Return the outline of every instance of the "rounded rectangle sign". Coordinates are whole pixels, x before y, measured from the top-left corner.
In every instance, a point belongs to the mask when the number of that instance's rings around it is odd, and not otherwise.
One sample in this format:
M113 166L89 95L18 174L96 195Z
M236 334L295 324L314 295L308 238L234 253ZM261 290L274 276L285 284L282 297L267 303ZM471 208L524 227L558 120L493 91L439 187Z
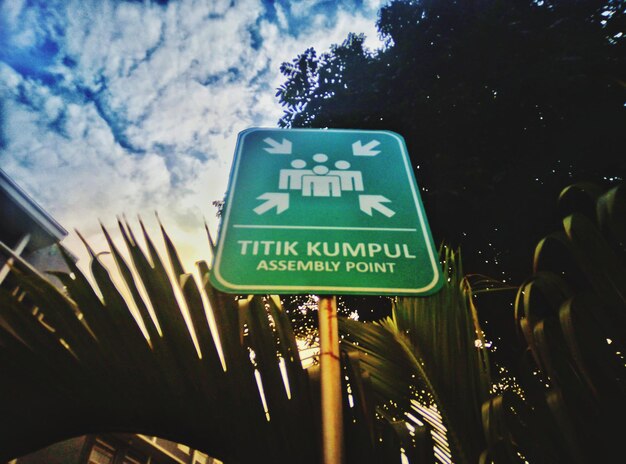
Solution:
M252 128L239 134L210 281L218 289L231 293L424 295L436 292L441 286L441 269L403 138L396 133L384 131Z

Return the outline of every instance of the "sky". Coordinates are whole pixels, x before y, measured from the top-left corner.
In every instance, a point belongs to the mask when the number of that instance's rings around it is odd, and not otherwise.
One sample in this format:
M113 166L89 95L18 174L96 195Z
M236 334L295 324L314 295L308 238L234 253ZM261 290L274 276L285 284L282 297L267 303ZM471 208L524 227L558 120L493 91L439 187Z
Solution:
M105 249L99 221L113 230L117 215L125 214L134 226L140 214L150 230L156 231L156 210L188 266L198 259L210 259L203 222L216 234L218 221L213 201L223 199L238 132L250 127L275 127L282 111L275 94L281 82L280 63L291 60L311 46L321 53L334 43L341 43L349 32L365 33L367 46L373 50L382 47L374 27L382 0L218 1L0 0L0 167L71 233L63 242L85 265L85 252L73 229L78 229L98 252Z

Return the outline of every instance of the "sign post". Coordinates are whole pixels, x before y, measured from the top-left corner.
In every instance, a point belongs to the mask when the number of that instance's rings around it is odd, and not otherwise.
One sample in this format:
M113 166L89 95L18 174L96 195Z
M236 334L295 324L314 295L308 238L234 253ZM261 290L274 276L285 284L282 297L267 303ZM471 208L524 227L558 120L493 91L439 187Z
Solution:
M320 362L321 415L322 431L322 463L327 464L341 464L343 460L343 415L341 389L341 372L338 334L337 305L335 296L321 296L318 301L318 309L320 352L319 358Z
M324 464L340 464L343 459L343 431L341 385L336 299L335 294L424 295L436 292L441 287L441 273L436 252L404 141L398 134L386 131L292 129L288 130L255 128L244 131L239 135L211 277L212 284L223 292L238 293L319 294L320 371Z

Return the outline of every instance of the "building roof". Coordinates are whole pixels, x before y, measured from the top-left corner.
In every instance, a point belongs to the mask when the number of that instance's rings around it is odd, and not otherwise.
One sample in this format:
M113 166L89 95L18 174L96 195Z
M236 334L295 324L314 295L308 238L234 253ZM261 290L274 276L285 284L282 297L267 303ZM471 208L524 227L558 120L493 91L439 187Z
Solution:
M40 206L18 185L4 172L0 169L0 240L12 248L26 233L31 235L27 250L32 251L48 246L63 239L69 233Z

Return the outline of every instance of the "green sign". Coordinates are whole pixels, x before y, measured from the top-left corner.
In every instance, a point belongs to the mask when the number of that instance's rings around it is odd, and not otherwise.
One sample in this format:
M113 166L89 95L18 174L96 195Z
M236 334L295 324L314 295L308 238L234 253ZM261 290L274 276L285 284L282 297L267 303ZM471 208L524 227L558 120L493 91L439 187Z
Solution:
M394 132L378 131L293 129L289 130L253 128L239 134L211 279L217 288L229 293L282 293L424 295L438 291L442 274L403 138Z

